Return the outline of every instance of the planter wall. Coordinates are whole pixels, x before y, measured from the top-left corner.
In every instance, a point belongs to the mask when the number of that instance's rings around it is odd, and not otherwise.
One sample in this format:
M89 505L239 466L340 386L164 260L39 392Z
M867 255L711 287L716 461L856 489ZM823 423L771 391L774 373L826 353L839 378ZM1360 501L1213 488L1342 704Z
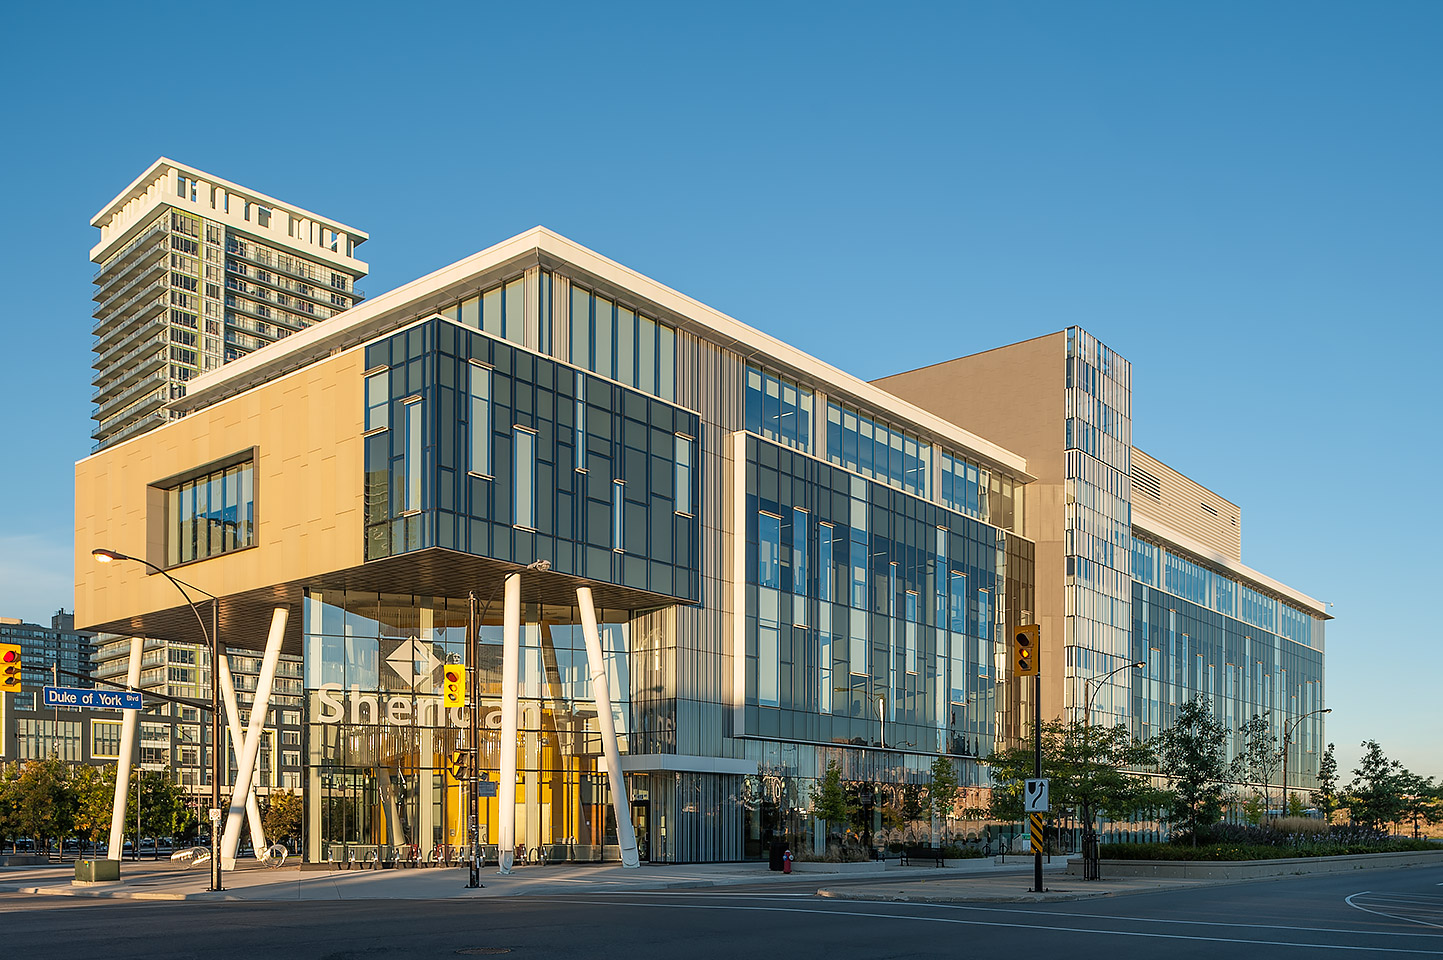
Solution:
M1203 879L1218 880L1247 879L1276 876L1346 872L1356 870L1418 866L1443 866L1443 851L1414 852L1370 854L1333 857L1240 861L1187 861L1101 860L1100 871L1103 878L1137 877L1167 879ZM1079 858L1068 862L1067 875L1082 876L1082 866Z

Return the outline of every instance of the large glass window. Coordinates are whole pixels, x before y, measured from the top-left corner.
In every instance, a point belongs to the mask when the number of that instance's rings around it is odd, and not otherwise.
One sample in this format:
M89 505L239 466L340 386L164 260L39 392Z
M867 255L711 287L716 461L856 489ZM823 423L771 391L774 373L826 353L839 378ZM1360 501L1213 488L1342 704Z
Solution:
M475 329L479 329L493 336L519 344L523 342L523 316L525 296L525 280L519 277L460 302L440 311L442 315Z
M693 513L692 493L693 487L693 455L694 439L677 434L675 452L675 512L689 515Z
M469 404L468 422L469 472L485 476L491 476L491 447L492 425L490 400L492 372L489 368L473 363L469 367L469 382L468 386Z
M513 473L513 499L514 507L513 522L515 526L535 529L536 479L535 434L523 428L514 427Z
M877 422L852 409L828 403L828 456L831 461L856 472L925 498L930 497L931 446L906 433Z
M405 442L405 485L403 493L403 510L407 512L420 510L422 506L421 490L423 437L422 422L422 402L417 398L406 403L405 408L406 435Z
M249 459L166 488L166 556L168 565L185 563L253 545L255 536L254 463Z
M808 579L808 513L800 508L794 508L792 514L792 563L793 623L799 626L807 626L809 622L807 597Z
M773 514L762 512L758 515L758 561L757 582L761 587L780 588L781 518Z
M624 506L624 481L618 480L613 482L612 491L612 541L613 549L617 551L624 551L625 547Z
M746 373L746 421L748 430L788 446L808 452L812 451L812 421L814 406L814 396L812 390L753 366L748 366Z
M665 324L642 315L633 309L573 285L571 309L571 363L669 401L675 398L675 330Z

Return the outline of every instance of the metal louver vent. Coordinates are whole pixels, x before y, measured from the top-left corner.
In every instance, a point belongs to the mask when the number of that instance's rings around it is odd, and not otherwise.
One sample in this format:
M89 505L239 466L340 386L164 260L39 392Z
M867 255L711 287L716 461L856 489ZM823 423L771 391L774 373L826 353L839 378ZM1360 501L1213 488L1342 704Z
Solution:
M1137 488L1158 502L1162 501L1160 477L1134 464L1131 470L1131 475L1134 483Z

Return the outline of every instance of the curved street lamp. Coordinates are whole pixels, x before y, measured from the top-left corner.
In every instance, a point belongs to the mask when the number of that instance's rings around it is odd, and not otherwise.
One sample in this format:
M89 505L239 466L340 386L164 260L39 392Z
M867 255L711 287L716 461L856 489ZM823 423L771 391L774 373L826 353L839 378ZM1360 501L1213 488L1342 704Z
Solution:
M1092 694L1113 675L1128 669L1141 669L1147 665L1143 661L1125 663L1100 677L1084 679L1084 741L1089 752L1087 774L1089 781L1091 777L1091 766L1090 715ZM1084 861L1084 879L1099 879L1099 858L1097 852L1097 841L1093 823L1091 804L1089 800L1083 804L1085 828L1083 841Z
M175 586L195 616L211 653L210 681L212 732L211 755L211 878L209 890L223 891L221 868L219 824L221 767L220 754L222 740L218 682L220 655L218 621L218 597L194 585L182 582L158 566L146 560L103 548L92 549L92 555L99 564L121 561L137 562L163 576ZM211 599L211 625L209 631L195 602L191 600L186 588Z
M1283 728L1284 732L1282 745L1283 775L1281 810L1282 815L1287 816L1288 774L1288 747L1292 733L1301 722L1311 716L1326 714L1332 712L1332 708L1322 708L1302 715L1290 721L1285 721Z

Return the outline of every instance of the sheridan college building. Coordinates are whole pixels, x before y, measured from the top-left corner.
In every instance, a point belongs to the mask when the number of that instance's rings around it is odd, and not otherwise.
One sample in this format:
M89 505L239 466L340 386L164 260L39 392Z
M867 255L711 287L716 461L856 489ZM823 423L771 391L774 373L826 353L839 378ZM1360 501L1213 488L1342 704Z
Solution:
M303 657L305 854L313 862L465 844L468 809L452 761L468 747L469 713L442 703L442 666L466 660L468 621L478 622L480 768L499 789L480 803L484 840L562 859L639 856L656 862L759 859L774 838L821 849L824 827L809 815L809 789L831 760L874 801L874 825L906 784L926 784L937 756L952 757L974 804L987 784L977 758L1022 732L1032 693L1010 675L1001 640L1028 619L1044 628L1044 714L1080 716L1086 682L1132 659L1148 663L1094 688L1094 723L1122 719L1152 734L1187 697L1206 691L1232 726L1256 712L1295 718L1322 705L1322 604L1241 565L1238 508L1148 458L1153 521L1132 499L1143 454L1131 448L1130 372L1126 362L1077 328L955 363L968 391L937 389L924 375L886 388L856 378L540 227L192 379L172 421L77 464L76 621L83 629L200 642L196 619L171 584L135 563L93 564L97 546L142 558L219 597L219 636L228 648ZM1293 735L1290 781L1306 784L1315 770L1322 718L1311 718ZM1034 383L1038 409L997 414L1004 376ZM993 439L964 430L972 404ZM276 609L288 611L283 633L270 631Z

